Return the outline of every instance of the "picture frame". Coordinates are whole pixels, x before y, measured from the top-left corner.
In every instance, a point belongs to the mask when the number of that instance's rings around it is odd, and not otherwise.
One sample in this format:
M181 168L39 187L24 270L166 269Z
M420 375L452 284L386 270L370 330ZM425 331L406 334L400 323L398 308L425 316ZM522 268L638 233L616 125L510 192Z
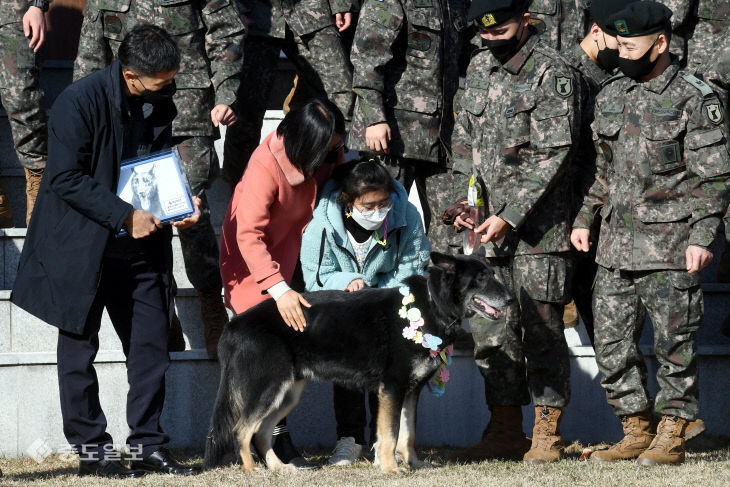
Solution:
M193 214L195 210L191 189L181 163L181 159L178 148L174 147L143 156L125 160L121 162L116 194L120 198L129 203L136 209L148 211L160 219L163 224L167 224L173 221L181 220Z

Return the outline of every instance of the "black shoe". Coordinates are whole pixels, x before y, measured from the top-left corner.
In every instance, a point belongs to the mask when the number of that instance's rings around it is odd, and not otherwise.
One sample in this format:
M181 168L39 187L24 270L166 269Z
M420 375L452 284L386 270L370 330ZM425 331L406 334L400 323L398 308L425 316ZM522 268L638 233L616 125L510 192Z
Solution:
M78 476L96 476L106 478L137 478L146 475L146 472L127 468L122 465L121 461L117 460L109 460L106 459L97 461L81 461L79 465Z
M189 476L199 474L201 470L199 466L184 466L178 463L171 455L168 450L164 448L160 448L142 460L137 460L130 462L132 467L146 472L160 473Z
M318 465L304 459L294 446L288 431L284 430L283 432L278 433L273 436L273 451L283 463L292 465L299 470L312 470L318 468Z

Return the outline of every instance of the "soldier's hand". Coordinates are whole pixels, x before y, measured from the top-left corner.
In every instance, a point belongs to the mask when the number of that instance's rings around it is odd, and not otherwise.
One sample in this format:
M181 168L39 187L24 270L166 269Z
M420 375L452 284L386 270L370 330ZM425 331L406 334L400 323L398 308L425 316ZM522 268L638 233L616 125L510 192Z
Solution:
M388 145L391 139L391 130L387 122L381 122L367 127L365 135L367 148L378 153L388 153L389 148Z
M490 215L484 223L479 226L475 231L476 233L481 234L481 243L487 243L493 241L499 241L503 239L507 232L511 227L507 222L497 215Z
M342 32L346 30L350 27L352 18L352 14L349 12L345 12L343 13L336 13L334 17L334 22L339 32Z
M152 214L146 211L137 209L133 209L126 218L124 223L127 231L130 236L135 239L143 238L155 233L157 229L162 228L162 224L160 220Z
M454 219L454 227L457 232L462 230L465 228L470 229L470 230L474 228L474 223L471 218L467 217L467 213L463 213L459 215Z
M24 15L22 20L23 24L23 31L26 38L30 38L29 46L34 52L38 51L44 42L46 28L44 12L38 7L31 6Z
M700 271L709 264L713 257L712 252L700 246L690 245L686 251L686 261L688 273L692 274Z
M171 224L177 228L183 230L188 228L196 224L199 220L201 214L200 209L201 200L196 196L193 197L194 213L187 217L182 220L172 222Z
M592 244L589 239L590 235L590 229L576 228L571 231L570 240L574 247L579 251L584 252L588 252Z
M219 104L214 107L211 111L211 120L215 127L218 127L220 123L227 126L233 124L237 121L237 117L235 113L231 107L227 105L223 104Z

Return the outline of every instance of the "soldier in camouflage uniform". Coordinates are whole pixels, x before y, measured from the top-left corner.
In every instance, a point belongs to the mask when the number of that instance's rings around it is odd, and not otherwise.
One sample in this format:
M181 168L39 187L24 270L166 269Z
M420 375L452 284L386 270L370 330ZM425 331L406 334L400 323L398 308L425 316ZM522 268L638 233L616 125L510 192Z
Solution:
M252 153L259 145L263 121L270 93L274 83L279 56L282 50L295 66L299 75L299 82L306 84L306 88L312 95L326 97L336 104L349 122L354 97L351 90L352 74L333 19L335 15L349 12L350 0L271 0L235 0L240 11L248 20L248 35L244 49L244 57L240 88L237 95L236 110L239 115L239 123L227 129L225 141L223 176L233 187L239 181Z
M634 0L592 0L590 7L591 24L587 36L571 51L563 50L569 62L578 71L581 83L581 120L580 143L576 152L574 171L574 185L577 193L581 195L586 191L582 187L593 182L595 167L595 151L591 135L590 125L594 119L593 111L596 97L603 84L618 67L618 53L615 27L607 21L609 16ZM567 327L576 326L578 322L578 312L583 321L591 343L593 342L592 287L597 268L595 261L595 244L588 253L574 252L575 270L571 286L572 302L565 306L564 321ZM593 227L592 238L593 244L597 242L600 219L596 219Z
M730 0L697 0L696 21L690 38L688 42L688 57L687 70L694 71L700 69L705 65L711 66L708 62L715 49L727 49L727 44L719 41L724 37L727 41L728 37L725 34L730 26Z
M570 51L576 43L581 41L584 37L587 21L587 5L592 2L585 0L531 0L529 10L533 20L537 19L545 24L545 32L540 35L544 37L544 43L555 49Z
M48 11L50 0L29 1L25 0L0 1L0 85L0 99L7 113L17 156L24 169L26 178L26 198L27 202L26 223L28 223L34 206L47 157L47 116L44 109L43 92L40 86L40 65L36 55L45 39L45 21L43 12ZM13 227L12 211L6 196L0 186L0 227Z
M173 123L173 143L178 146L192 191L202 199L201 216L198 224L179 233L187 275L199 295L207 349L210 356L215 358L218 339L228 318L221 296L222 283L218 263L218 241L210 222L210 211L205 194L219 166L213 143L218 136L217 124L232 124L236 119L230 106L234 103L241 67L242 45L245 27L236 8L227 0L189 1L169 0L89 0L85 10L78 52L74 68L74 78L78 79L111 63L124 36L136 25L143 22L152 23L166 29L180 47L182 56L180 69L176 77L177 90L173 99L179 113ZM174 349L185 348L183 343L171 343ZM181 337L178 332L170 335Z
M625 436L609 459L637 458L642 465L683 462L686 423L697 418L697 384L696 333L702 320L702 292L699 286L699 272L713 256L707 249L712 244L721 217L727 208L730 165L724 111L714 91L699 79L681 71L675 58L669 54L670 9L653 1L634 2L610 18L619 33L620 69L629 76L616 78L598 94L593 129L598 154L596 178L575 221L571 239L578 250L586 251L593 216L599 208L603 218L597 254L598 270L594 292L595 340L596 357L609 403L624 424ZM645 309L654 326L659 388L654 408L662 417L656 436L646 449L648 427L645 423L651 403L646 389L646 368L637 343L641 333ZM642 427L641 441L637 442L636 432L626 426L630 422Z
M365 2L361 10L351 56L354 67L353 84L356 100L348 146L354 150L375 152L407 190L414 183L419 191L427 231L433 249L448 253L454 239L449 227L439 224L431 225L432 213L437 214L454 201L454 178L447 170L454 116L452 104L459 78L458 54L466 24L466 9L462 2L451 0L386 0ZM468 181L463 179L463 191Z
M511 289L516 298L497 321L471 320L475 345L475 359L485 382L486 401L491 411L491 417L481 443L458 454L456 458L517 457L534 463L558 460L564 452L559 426L563 410L570 398L570 367L562 320L563 307L569 300L568 285L572 269L569 236L572 207L571 192L564 190L571 182L571 164L580 121L580 101L575 73L559 53L545 44L530 25L526 2L518 0L478 0L472 3L469 18L476 18L486 47L476 51L469 66L454 135L454 168L469 172L473 168L483 183L490 215L485 222L465 221L468 227L476 226L486 247L486 255L501 282ZM529 404L531 397L537 409L531 447L523 432L521 405ZM463 216L457 219L458 226L465 224Z

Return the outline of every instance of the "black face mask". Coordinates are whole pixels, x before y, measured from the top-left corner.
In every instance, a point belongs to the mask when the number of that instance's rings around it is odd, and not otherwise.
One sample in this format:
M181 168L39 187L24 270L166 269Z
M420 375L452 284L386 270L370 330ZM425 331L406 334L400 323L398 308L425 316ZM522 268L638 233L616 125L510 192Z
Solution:
M650 73L656 65L660 57L659 55L654 61L650 61L651 53L656 42L656 38L655 40L645 53L638 59L634 60L622 58L619 58L619 67L623 74L630 78L638 81L639 80Z
M492 55L502 64L504 64L511 59L516 52L519 46L522 29L520 32L515 34L513 37L507 39L489 40L483 40L483 45L488 48Z
M144 85L140 79L140 84L145 88L140 95L140 96L145 102L153 104L171 100L173 96L176 92L176 85L174 80L169 84L159 90L155 91L147 89Z
M619 53L618 49L613 49L606 47L603 49L599 48L597 56L597 60L599 67L608 72L613 72L619 65ZM604 45L608 46L605 41L605 33L604 35ZM598 48L598 44L596 40L596 44Z

